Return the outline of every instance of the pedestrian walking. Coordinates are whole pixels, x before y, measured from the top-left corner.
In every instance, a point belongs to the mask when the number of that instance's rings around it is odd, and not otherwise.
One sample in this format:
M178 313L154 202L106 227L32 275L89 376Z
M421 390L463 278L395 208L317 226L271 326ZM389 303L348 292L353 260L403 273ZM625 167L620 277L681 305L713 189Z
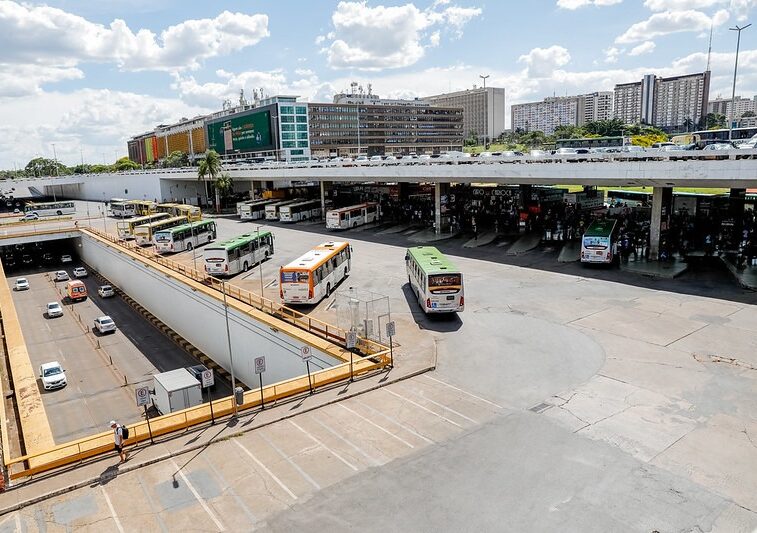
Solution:
M118 424L115 420L111 420L110 426L114 433L114 437L115 449L118 453L120 458L120 463L125 462L127 458L127 454L124 449L124 443L125 439L124 430L124 425Z

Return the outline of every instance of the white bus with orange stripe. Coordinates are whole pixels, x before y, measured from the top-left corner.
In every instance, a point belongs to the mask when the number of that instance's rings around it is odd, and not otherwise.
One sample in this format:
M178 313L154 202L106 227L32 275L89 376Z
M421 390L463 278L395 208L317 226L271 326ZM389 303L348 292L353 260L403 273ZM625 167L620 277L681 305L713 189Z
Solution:
M348 242L328 242L320 245L280 269L280 295L284 303L295 304L313 304L330 295L332 291L349 273L351 266L351 260L352 248Z

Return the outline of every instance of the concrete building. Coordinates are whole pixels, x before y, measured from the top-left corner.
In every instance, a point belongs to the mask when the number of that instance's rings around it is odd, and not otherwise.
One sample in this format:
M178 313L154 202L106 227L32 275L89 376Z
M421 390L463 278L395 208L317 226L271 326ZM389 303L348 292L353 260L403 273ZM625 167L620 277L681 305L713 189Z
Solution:
M744 113L749 112L754 113L757 109L757 94L753 98L744 98L740 96L736 96L734 100L735 110L734 119L740 119ZM721 114L727 118L731 117L731 98L723 98L719 97L708 102L707 111L709 113Z
M473 89L441 94L425 97L424 99L437 106L450 107L461 107L463 111L463 130L467 138L473 131L481 141L497 138L505 131L505 89L493 87L479 88L474 87Z
M511 125L514 130L519 129L525 131L542 131L548 134L552 133L560 126L581 126L588 122L599 120L606 120L612 117L613 92L603 91L581 95L571 96L549 97L540 102L517 104L511 106Z
M599 91L578 96L578 125L580 126L590 122L601 120L608 120L612 118L613 108L613 91Z
M658 77L654 75L647 75L639 82L615 85L614 94L614 116L629 124L642 123L653 125L669 132L682 131L698 125L706 114L709 95L710 71L667 78Z

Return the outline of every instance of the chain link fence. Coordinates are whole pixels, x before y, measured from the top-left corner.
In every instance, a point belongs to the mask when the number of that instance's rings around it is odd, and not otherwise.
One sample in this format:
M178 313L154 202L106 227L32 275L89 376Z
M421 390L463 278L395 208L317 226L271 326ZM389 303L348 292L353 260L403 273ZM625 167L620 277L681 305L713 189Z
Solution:
M354 329L360 337L372 340L381 343L389 341L386 335L386 325L391 319L389 297L384 295L365 290L351 288L346 291L341 291L335 295L335 306L337 313L337 323L338 327L347 331Z

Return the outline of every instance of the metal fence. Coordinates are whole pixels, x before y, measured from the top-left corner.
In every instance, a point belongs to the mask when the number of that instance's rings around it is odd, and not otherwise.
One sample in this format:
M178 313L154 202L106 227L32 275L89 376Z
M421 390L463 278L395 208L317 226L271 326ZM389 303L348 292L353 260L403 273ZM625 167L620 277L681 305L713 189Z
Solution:
M390 341L386 335L386 324L391 321L390 305L388 296L361 289L352 287L336 294L334 306L337 312L337 326L343 330L355 330L359 337L382 343Z

